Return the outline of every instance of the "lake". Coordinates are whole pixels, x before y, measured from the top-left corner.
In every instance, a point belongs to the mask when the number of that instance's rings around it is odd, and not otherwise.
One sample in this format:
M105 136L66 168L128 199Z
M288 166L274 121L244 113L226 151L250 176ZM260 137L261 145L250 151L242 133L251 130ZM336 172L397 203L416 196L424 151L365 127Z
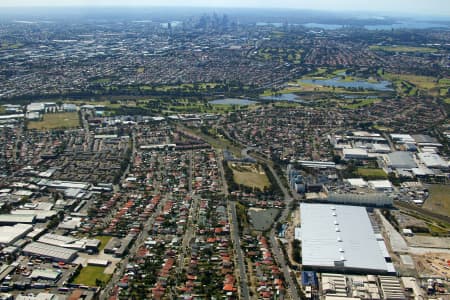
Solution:
M358 89L360 88L368 90L385 91L393 91L392 87L390 82L386 81L382 81L375 83L364 81L342 81L337 78L332 79L306 79L299 81L308 84L315 84L317 85L328 86L346 88L354 88Z
M225 99L221 99L213 100L208 102L209 104L230 105L248 105L255 104L258 102L245 99L239 99L227 98Z
M262 100L277 101L283 101L300 103L304 103L305 101L301 99L296 95L292 93L285 93L287 94L275 95L261 97Z
M309 28L318 28L328 30L332 30L341 29L345 26L344 25L332 24L311 23L308 23L304 24L300 24L303 26Z

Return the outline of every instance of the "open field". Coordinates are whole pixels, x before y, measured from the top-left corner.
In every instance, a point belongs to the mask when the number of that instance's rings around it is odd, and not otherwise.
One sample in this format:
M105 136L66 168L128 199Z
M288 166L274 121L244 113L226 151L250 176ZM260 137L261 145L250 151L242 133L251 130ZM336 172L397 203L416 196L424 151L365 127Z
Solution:
M97 266L86 266L88 267L83 267L80 272L76 277L73 282L73 283L82 285L91 286L97 286L96 282L96 278L97 279L105 283L107 283L111 277L110 273L109 275L104 273L105 269L105 267Z
M42 130L46 129L69 128L74 128L80 126L79 121L79 117L77 112L72 112L68 113L58 113L44 114L42 121L30 121L28 125L28 129L33 129Z
M113 236L96 236L93 238L100 240L101 242L99 249L99 251L102 251L105 247L109 241L112 237Z
M270 183L268 178L261 166L256 164L247 164L229 163L229 167L233 170L233 178L236 183L240 185L241 184L248 187L256 188L260 190L264 190L264 188L269 187Z
M417 95L419 89L420 90L425 91L435 96L446 96L447 91L450 86L450 81L446 78L438 80L438 78L430 76L424 76L405 74L401 74L385 73L382 77L386 80L392 81L397 88L397 91L402 94L413 96Z
M421 53L431 53L436 52L439 50L433 48L427 47L421 47L401 46L384 46L374 45L369 47L369 49L373 51L394 52L403 52L414 53L412 52Z
M424 202L423 208L427 209L436 213L437 213L449 216L450 214L450 186L446 185L430 185L429 188L430 195L428 199Z
M369 179L385 179L387 178L387 174L381 169L375 168L358 168L356 172L356 174L362 177Z

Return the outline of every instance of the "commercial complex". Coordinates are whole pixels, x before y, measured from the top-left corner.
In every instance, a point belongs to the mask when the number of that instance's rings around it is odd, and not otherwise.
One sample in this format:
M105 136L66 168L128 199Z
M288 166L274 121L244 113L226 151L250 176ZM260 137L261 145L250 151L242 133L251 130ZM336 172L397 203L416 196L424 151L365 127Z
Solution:
M382 274L394 272L392 264L388 263L389 258L383 253L384 247L384 242L377 240L367 213L366 209L363 207L323 204L312 204L302 203L300 208L301 214L301 236L303 267L306 269L325 272L340 272L345 273L349 272L360 273Z

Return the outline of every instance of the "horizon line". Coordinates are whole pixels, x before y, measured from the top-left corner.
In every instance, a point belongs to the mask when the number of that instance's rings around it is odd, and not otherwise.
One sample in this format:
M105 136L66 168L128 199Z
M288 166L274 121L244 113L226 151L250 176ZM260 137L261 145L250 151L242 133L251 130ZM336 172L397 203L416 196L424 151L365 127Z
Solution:
M0 4L0 8L5 9L52 9L75 8L124 8L128 9L145 8L169 8L192 9L233 9L237 10L241 9L246 10L246 9L267 10L279 10L277 11L289 10L329 13L358 13L379 14L383 14L401 16L431 16L450 17L450 14L444 13L418 12L405 12L394 10L389 11L387 10L377 10L345 9L327 9L311 8L289 7L273 7L269 6L265 7L245 6L232 6L220 5L216 6L194 5L163 5L141 4L133 4L129 5L119 4L97 4L94 3L90 4L67 4L47 5L49 4L41 5L8 5L4 6Z

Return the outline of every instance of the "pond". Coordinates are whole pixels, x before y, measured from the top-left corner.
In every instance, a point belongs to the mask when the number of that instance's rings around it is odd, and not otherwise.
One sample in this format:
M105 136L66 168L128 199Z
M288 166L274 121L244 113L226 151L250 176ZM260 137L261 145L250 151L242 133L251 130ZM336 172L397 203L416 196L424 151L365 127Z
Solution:
M384 91L393 91L390 81L382 81L374 83L366 81L342 81L337 78L331 79L306 79L299 81L304 83L324 86L328 86L346 88L352 88L369 90Z
M280 209L274 208L265 209L257 208L251 208L247 211L250 217L251 222L255 230L264 231L265 231L271 228L275 219L278 215L280 213Z
M301 99L296 95L292 93L287 93L285 94L277 95L265 96L261 97L262 100L277 101L284 101L300 103L304 103L305 101Z
M349 100L354 99L377 99L378 97L374 95L370 95L365 97L360 95L337 95L340 97L344 99L351 99Z
M246 99L239 99L227 98L225 99L221 99L213 100L208 102L209 104L232 105L248 105L255 104L258 102Z

